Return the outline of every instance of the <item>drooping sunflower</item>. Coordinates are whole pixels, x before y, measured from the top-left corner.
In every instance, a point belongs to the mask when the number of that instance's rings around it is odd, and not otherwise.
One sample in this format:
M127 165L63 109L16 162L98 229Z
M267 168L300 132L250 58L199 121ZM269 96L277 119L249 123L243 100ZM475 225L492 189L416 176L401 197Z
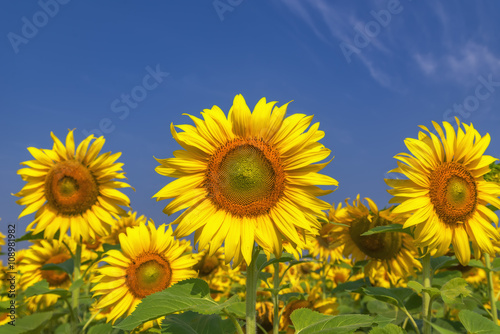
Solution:
M119 206L129 206L129 198L117 189L131 186L125 183L114 180L125 178L122 168L123 163L115 163L122 153L111 154L110 152L99 155L105 140L102 136L96 139L92 134L81 142L76 149L72 129L67 136L65 145L51 132L54 145L52 150L29 147L28 150L35 159L20 164L28 167L21 169L17 172L27 184L15 196L22 197L16 203L26 206L18 218L36 212L35 219L27 226L27 231L31 230L34 234L44 231L44 238L49 239L53 238L56 232L60 230L60 239L69 229L73 238L78 242L82 236L83 240L94 239L107 233L107 228L116 221L111 214L126 215L126 211Z
M154 195L158 200L173 199L163 210L168 215L187 208L174 222L177 226L175 233L179 238L195 232L195 240L203 250L209 243L211 255L225 242L226 264L234 258L233 266L239 264L242 259L250 263L255 241L268 252L280 257L282 250L282 238L289 240L296 248L303 248L304 244L297 231L308 231L315 234L320 227L316 217L322 215L321 211L328 208L327 203L315 197L332 192L321 189L315 185L338 185L337 180L317 173L330 162L314 164L327 158L331 151L318 142L324 135L324 131L318 131L319 123L315 123L307 130L313 117L302 114L295 114L285 118L288 103L280 107L274 107L276 102L267 103L265 98L259 100L252 113L241 95L237 95L227 117L219 107L214 106L201 112L203 119L188 115L196 125L178 125L179 133L171 123L171 131L174 138L185 149L174 151L174 158L156 160L161 164L155 170L162 175L178 178L167 185Z
M165 229L166 225L160 225L157 230L150 219L147 226L143 222L139 226L127 228L126 232L119 235L121 251L115 250L108 251L102 261L108 264L99 269L99 274L93 281L98 284L92 289L95 297L100 297L94 308L106 310L111 309L107 316L107 321L113 323L123 315L129 315L144 297L167 288L181 280L196 277L196 272L192 268L197 262L190 253L184 254L188 245L187 243L181 243L173 238L171 228Z
M386 183L394 189L387 190L393 197L389 203L402 203L392 212L411 214L403 227L414 227L415 241L420 248L427 248L427 252L435 252L435 256L444 255L451 243L460 264L467 265L471 256L469 239L472 243L477 258L483 251L494 255L493 241L499 241L499 234L490 222L498 223L498 216L485 206L489 203L500 208L500 186L493 182L484 181L483 176L490 171L490 164L498 159L483 154L490 143L489 133L482 137L473 126L462 123L463 130L457 118L457 131L447 122L443 122L444 131L440 125L433 121L434 127L439 137L424 126L419 126L427 133L419 132L418 139L408 138L404 142L411 154L401 153L394 157L398 160L398 167L391 171L405 175L409 179L387 179Z
M321 262L330 263L345 262L346 260L343 256L343 244L333 236L335 235L331 232L334 230L335 225L327 222L328 223L323 223L318 235L312 238L308 239L307 247L310 253L314 258L318 258Z
M415 276L415 268L421 269L421 264L416 258L416 250L413 244L413 239L406 233L391 232L362 236L362 234L377 226L383 226L391 224L402 223L406 217L392 213L391 208L380 211L374 202L366 197L369 207L364 206L358 195L351 206L346 199L346 208L332 207L332 210L346 210L348 215L330 214L338 219L334 222L345 225L335 225L331 233L333 238L337 239L344 245L343 255L353 261L370 260L364 268L365 274L373 280L382 266L385 269L394 284L400 279L411 275Z

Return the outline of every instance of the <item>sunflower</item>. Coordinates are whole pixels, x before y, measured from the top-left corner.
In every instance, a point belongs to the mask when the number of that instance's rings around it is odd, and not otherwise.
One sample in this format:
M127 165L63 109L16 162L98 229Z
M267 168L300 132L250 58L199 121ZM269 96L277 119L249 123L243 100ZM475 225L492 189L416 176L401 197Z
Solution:
M288 240L296 247L301 249L305 246L297 230L316 234L320 227L317 218L329 205L316 197L333 192L322 190L315 185L339 185L335 179L317 173L330 162L313 164L327 158L331 151L318 142L324 135L324 131L318 131L319 123L315 123L307 130L313 117L298 113L285 118L287 104L274 108L275 102L267 103L264 97L258 102L252 113L241 95L236 95L227 119L220 107L214 106L201 112L204 120L188 115L196 125L179 125L180 132L171 124L173 138L185 149L174 151L174 158L156 160L161 164L155 170L162 175L178 178L167 185L154 195L157 200L174 199L165 207L164 212L169 215L188 207L173 223L178 224L175 234L179 237L186 236L195 231L195 241L202 250L210 243L210 254L214 253L225 241L225 260L228 264L233 258L236 266L243 258L249 265L255 240L267 252L280 257L282 250L282 239Z
M312 238L308 239L307 247L311 255L315 258L319 258L320 261L326 263L331 263L344 262L347 260L342 256L343 250L343 246L334 236L332 232L335 226L336 225L327 222L323 223L318 235Z
M137 217L137 212L129 211L126 216L120 217L111 227L111 231L103 238L102 242L109 244L116 245L120 243L119 236L121 233L125 233L127 228L137 226L141 224L146 224L147 218L143 215Z
M398 160L398 167L391 171L405 175L409 179L387 179L386 183L394 189L387 190L393 197L389 203L402 203L392 212L411 214L403 227L414 227L415 240L418 246L430 252L435 252L435 256L444 255L451 242L460 264L467 265L471 256L469 239L472 243L476 257L480 257L481 251L494 255L492 240L499 241L499 234L490 222L498 223L498 216L485 206L489 203L500 208L500 186L493 182L484 181L483 176L490 171L489 165L497 159L483 154L490 143L489 133L482 137L473 126L462 123L464 129L461 128L460 122L456 119L458 128L457 132L448 122L442 122L446 134L438 123L432 122L439 138L424 126L419 126L428 133L419 132L418 139L408 138L404 141L411 154L401 153L395 156Z
M112 308L107 315L107 321L113 323L124 314L129 316L144 297L167 288L181 280L196 277L196 271L191 269L197 262L190 253L184 254L188 244L182 244L173 238L171 228L165 230L166 226L162 225L156 229L151 219L147 226L143 222L138 226L126 228L126 232L119 235L121 251L115 250L108 251L102 261L108 264L98 269L100 274L93 281L98 284L92 289L94 296L100 298L95 306L96 309L101 309L105 312Z
M53 289L57 288L68 289L71 285L71 277L65 272L61 270L42 270L42 267L47 264L59 264L71 259L71 255L70 250L74 253L76 249L76 243L66 235L61 242L57 239L49 240L41 240L37 241L33 244L24 252L23 257L18 266L21 276L19 284L21 290L25 290L30 286L40 281L45 280L49 283L49 288ZM26 300L26 304L28 309L33 312L42 310L56 303L60 296L53 294L45 294L31 297ZM82 253L82 263L88 260L86 253ZM79 270L83 270L87 267L82 266Z
M337 309L338 305L336 298L332 297L324 297L323 291L321 285L319 284L311 288L311 284L306 280L300 284L292 286L292 289L284 289L282 293L297 292L305 299L296 299L287 303L281 311L282 313L279 322L280 331L284 331L288 334L292 334L296 331L289 327L292 323L290 316L296 309L307 308L326 315L333 315L338 313Z
M107 227L104 223L111 225L116 221L111 214L126 215L126 211L119 206L129 206L129 198L116 188L130 187L126 183L113 180L125 178L122 168L123 163L115 163L122 153L111 154L110 152L99 155L105 140L102 136L96 139L92 134L81 142L76 149L72 129L67 136L65 145L51 132L54 145L52 150L29 147L28 150L35 159L20 164L28 167L21 169L17 172L27 184L14 196L21 197L16 203L26 206L19 216L20 218L36 211L35 219L27 226L27 231L31 230L35 234L43 231L45 239L52 239L57 231L60 231L60 239L70 228L72 237L79 242L80 236L85 240L92 239L107 234Z
M375 234L368 236L362 236L363 233L377 226L383 226L395 223L401 223L405 216L397 215L391 212L391 208L380 211L374 202L370 199L366 198L369 208L364 205L358 195L352 206L346 201L346 208L332 207L332 210L346 210L349 215L341 214L342 215L332 214L334 216L339 217L336 222L344 225L336 225L332 230L332 237L337 238L344 247L343 253L344 257L349 258L354 262L364 260L370 261L364 268L366 275L373 280L382 266L387 271L391 280L394 284L401 278L411 275L415 276L414 268L421 268L421 264L416 258L416 251L411 237L405 233L390 232Z

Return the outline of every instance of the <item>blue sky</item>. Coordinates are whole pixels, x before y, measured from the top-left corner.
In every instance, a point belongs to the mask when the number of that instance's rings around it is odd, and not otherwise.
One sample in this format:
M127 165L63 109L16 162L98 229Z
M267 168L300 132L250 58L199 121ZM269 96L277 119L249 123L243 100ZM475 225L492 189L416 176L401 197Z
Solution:
M195 114L215 104L227 112L236 94L241 93L252 108L262 96L282 104L292 100L288 113L313 114L326 134L322 142L336 157L323 172L339 180L339 190L323 198L331 203L359 195L371 197L382 208L390 198L383 180L387 171L396 166L394 155L405 150L404 138L417 136L419 124L431 126L431 121L451 120L455 115L475 126L482 134L489 132L493 138L487 153L500 158L500 47L498 38L500 3L492 1L370 1L362 2L318 0L314 1L289 0L255 1L244 0L147 2L42 0L4 2L0 14L0 109L1 139L0 202L1 231L6 234L6 224L16 223L18 238L34 215L16 220L22 209L11 194L20 190L24 183L16 173L20 162L31 159L26 147L51 148L50 130L63 139L69 129L76 128L75 139L79 142L95 129L104 128L106 140L103 152L123 152L121 159L130 183L137 191L125 190L135 210L151 218L158 224L171 222L173 218L161 213L166 201L157 202L150 197L171 180L154 172L157 163L152 157L168 158L178 147L169 130L170 123L179 124L191 123L185 113Z

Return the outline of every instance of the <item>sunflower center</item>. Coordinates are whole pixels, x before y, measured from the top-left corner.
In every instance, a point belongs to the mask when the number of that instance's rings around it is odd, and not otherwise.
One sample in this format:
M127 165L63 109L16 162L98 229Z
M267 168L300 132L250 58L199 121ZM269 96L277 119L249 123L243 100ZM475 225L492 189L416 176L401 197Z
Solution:
M454 162L445 162L436 168L430 175L430 198L437 214L441 220L448 224L453 224L459 222L465 222L471 217L475 210L477 202L477 187L474 176L461 164Z
M216 255L208 256L208 252L198 264L193 267L194 270L198 270L199 272L199 276L203 277L207 276L213 272L219 265L219 260Z
M329 249L334 249L339 245L334 244L334 240L333 236L329 235L325 235L327 236L316 236L316 239L319 245L324 248Z
M102 243L100 239L100 237L96 236L96 239L85 240L82 242L86 245L87 249L93 250L97 250L100 246Z
M85 212L95 204L99 193L97 184L95 179L90 172L88 168L84 167L80 162L73 160L60 162L51 169L48 174L45 181L45 191L47 200L49 205L60 213L71 215L76 215Z
M59 287L64 283L69 280L69 275L62 270L41 270L41 276L48 282L50 287ZM48 259L44 264L57 264L62 263L70 259L70 255L62 253L64 254L58 254Z
M360 236L365 232L376 226L384 226L391 223L387 220L378 216L373 216L371 223L366 216L354 221L349 229L351 238L358 248L365 254L372 258L381 259L390 259L396 257L402 246L402 241L400 233L392 232L380 233L367 236Z
M126 283L135 296L141 299L153 293L164 290L171 284L172 272L169 262L158 254L150 253L144 253L137 257L129 266L126 273Z
M285 173L278 152L262 140L254 138L246 139L239 138L227 143L216 151L209 161L206 177L205 186L214 204L219 208L230 212L238 216L255 216L266 213L278 201L284 190Z

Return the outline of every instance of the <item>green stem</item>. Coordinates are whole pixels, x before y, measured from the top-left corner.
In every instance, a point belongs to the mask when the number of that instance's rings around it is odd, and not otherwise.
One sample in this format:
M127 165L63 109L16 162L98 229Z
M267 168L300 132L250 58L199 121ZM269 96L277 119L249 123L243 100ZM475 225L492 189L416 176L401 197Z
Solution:
M496 324L498 323L498 320L496 304L496 300L494 292L493 279L493 273L491 270L491 264L490 257L488 253L485 253L485 262L487 270L486 270L488 285L488 289L491 306L491 313L493 322Z
M422 303L422 310L423 330L423 334L431 334L431 299L429 293L423 291L422 298L423 298ZM423 284L424 288L431 288L431 272L430 261L431 257L428 252L423 258Z
M251 263L247 266L246 289L246 334L256 334L256 304L258 277L258 271L256 262L259 253L259 249L257 246L253 251Z
M72 333L77 333L78 318L79 310L79 297L80 289L74 289L72 292L72 309L76 311L76 315L73 319L72 324ZM77 245L76 251L74 255L74 263L73 282L76 282L80 277L80 273L81 255L82 247L80 242Z
M101 311L100 309L99 311L98 311L92 315L84 326L82 330L82 332L85 332L85 330L88 326L95 318Z
M239 323L235 317L224 309L223 310L223 311L228 317L232 322L236 329L238 334L244 334L244 333Z
M280 285L279 268L279 263L275 261L274 266L273 288L273 302L274 306L273 327L273 334L278 334L279 332L279 289Z
M420 332L417 325L415 321L411 315L406 308L407 307L403 307L402 309L407 316L407 320L408 318L411 322L417 334L420 334ZM404 329L404 326L403 327Z

